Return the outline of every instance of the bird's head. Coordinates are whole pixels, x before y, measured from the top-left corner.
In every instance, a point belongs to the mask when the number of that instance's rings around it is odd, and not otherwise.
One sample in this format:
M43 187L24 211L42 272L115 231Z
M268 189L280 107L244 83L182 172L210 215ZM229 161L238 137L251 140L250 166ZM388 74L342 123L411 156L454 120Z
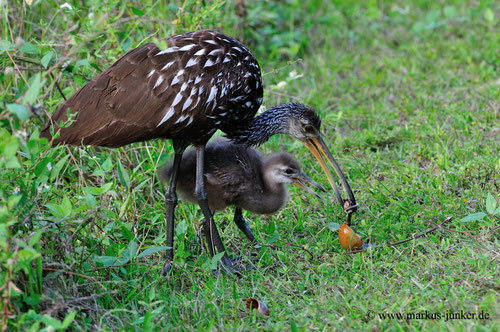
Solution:
M281 153L270 156L266 161L265 166L265 172L270 179L275 183L284 184L293 184L310 193L318 197L320 196L310 187L307 185L313 186L324 192L324 188L309 177L302 171L297 160L287 153Z
M297 103L293 103L289 104L285 104L287 107L286 118L285 133L297 139L302 142L308 139L317 137L321 135L320 133L321 121L317 113L311 108L305 105Z
M304 144L317 160L327 177L329 182L334 190L339 201L346 209L355 211L356 207L355 199L348 183L340 168L331 153L322 137L320 129L321 125L321 121L317 113L309 107L298 103L287 104L288 112L286 127L284 131L287 134L295 138ZM330 171L325 161L325 158L334 169L337 175L340 179L349 196L349 203L346 207L342 199L340 192Z

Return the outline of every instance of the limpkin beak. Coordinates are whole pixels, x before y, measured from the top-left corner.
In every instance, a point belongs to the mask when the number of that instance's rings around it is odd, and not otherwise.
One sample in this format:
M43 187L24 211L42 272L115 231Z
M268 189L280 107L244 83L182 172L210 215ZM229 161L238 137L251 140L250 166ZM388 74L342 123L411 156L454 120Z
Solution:
M302 140L302 142L316 158L327 177L331 185L340 204L348 214L348 219L352 212L356 211L357 205L351 189L342 171L320 135L316 137ZM349 199L345 201L343 200L339 189L326 163L323 158L323 155L334 169L349 197Z
M305 184L306 183L315 187L320 190L324 192L326 191L322 186L313 180L303 172L302 171L295 177L293 177L293 181L292 183L298 187L314 195L319 198L321 196L318 194L312 189Z

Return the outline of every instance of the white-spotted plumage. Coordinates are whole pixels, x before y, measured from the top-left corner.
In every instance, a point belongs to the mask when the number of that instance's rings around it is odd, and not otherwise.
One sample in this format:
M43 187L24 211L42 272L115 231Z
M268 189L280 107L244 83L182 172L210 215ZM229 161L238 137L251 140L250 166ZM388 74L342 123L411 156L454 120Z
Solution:
M180 82L180 80L178 76L175 76L172 81L171 84L172 86L175 85Z
M178 50L178 48L176 47L171 47L167 49L159 52L155 55L158 56L170 53L177 52Z
M175 123L181 123L186 120L189 116L187 115L183 115L181 116L177 119Z
M178 93L175 98L172 104L172 106L176 106L182 99L183 98L181 94L179 93Z
M215 49L213 50L206 55L211 56L212 56L222 52L222 50L220 49Z
M77 142L109 146L120 146L131 142L159 137L168 138L184 137L190 142L205 142L216 129L232 130L246 123L252 119L258 108L257 102L263 93L258 63L242 44L228 36L205 30L166 38L164 42L167 46L160 48L154 43L148 43L130 51L96 79L99 83L99 88L93 83L86 88L94 93L83 93L88 97L79 99L77 104L67 104L76 112L101 105L108 108L100 109L92 119L86 119L87 123L92 122L96 126L79 129L83 125L80 121L71 127L79 130L84 136ZM104 131L112 133L104 143ZM184 128L189 124L193 130L188 133ZM208 119L206 115L214 115L217 119ZM68 141L68 136L63 135L60 139ZM96 98L88 98L93 94Z
M189 44L184 46L180 48L179 47L179 51L187 51L191 49L196 45L193 44Z
M168 111L163 117L156 127L159 127L161 125L174 115L175 109L174 111L174 107L170 107Z
M186 64L186 68L188 68L197 64L199 60L198 58L194 58L194 57L190 59Z
M206 102L207 104L211 102L215 97L218 90L216 86L212 86L209 97L208 98Z
M206 49L203 48L201 49L194 54L194 56L201 56L205 54L206 50Z
M210 67L214 65L215 63L209 59L205 62L205 64L203 68Z
M183 112L190 106L192 102L192 98L190 96L184 103L182 109Z
M161 71L163 71L171 67L174 63L174 61L172 61L168 63L163 67L162 66Z
M157 80L154 86L154 88L156 88L162 83L164 79L163 76L160 75Z
M98 128L106 128L114 121L115 113L124 118L124 126L147 128L140 137L146 139L157 137L174 138L186 135L182 129L190 123L193 129L189 139L196 142L205 140L217 129L233 129L251 120L258 109L258 102L263 93L258 63L250 52L239 42L228 36L208 31L197 32L174 36L164 40L167 47L161 49L153 43L146 44L135 49L114 64L110 73L109 91L107 95L114 99L103 103L113 108L109 113L100 114L103 124ZM116 131L116 144L126 144L130 140L134 140L136 133L120 139L122 128ZM206 115L214 115L216 119L209 119ZM106 83L101 82L102 86L106 88ZM130 112L126 107L135 110ZM106 120L106 115L112 120Z

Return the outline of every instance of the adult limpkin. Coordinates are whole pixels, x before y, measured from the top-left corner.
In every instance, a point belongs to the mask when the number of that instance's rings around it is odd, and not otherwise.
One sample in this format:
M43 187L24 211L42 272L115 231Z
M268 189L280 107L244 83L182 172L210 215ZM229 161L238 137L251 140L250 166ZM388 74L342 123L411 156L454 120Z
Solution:
M148 43L133 49L80 89L59 107L42 131L41 136L52 139L54 144L84 144L109 147L118 147L134 142L158 138L172 139L175 154L173 167L166 196L167 260L163 269L164 276L170 271L173 258L174 212L177 200L175 191L179 165L183 153L187 146L192 145L196 148L197 166L196 194L205 218L209 221L207 244L212 253L225 251L209 208L203 178L204 146L218 128L236 142L251 145L261 144L274 134L283 133L290 135L301 141L316 157L336 193L337 199L343 204L349 218L356 209L355 199L345 178L320 135L320 120L315 111L306 106L296 103L279 105L254 118L262 101L263 91L260 68L258 62L248 49L238 41L227 35L207 30L202 30L169 37L163 40L167 47L161 50L155 43ZM350 198L344 201L321 154L325 156L334 168ZM224 254L221 263L231 271L231 260Z
M205 185L208 196L208 204L212 213L223 209L229 206L235 206L234 222L251 242L258 242L242 215L242 209L259 214L268 214L276 212L282 208L287 201L288 195L286 184L293 184L318 197L320 196L307 185L313 186L320 190L325 191L322 187L306 175L301 169L298 161L287 153L279 153L264 157L255 149L242 144L235 144L228 141L216 141L207 143L205 150L204 171ZM191 202L198 202L195 194L196 176L196 155L194 149L189 149L183 155L179 168L179 177L177 183L176 190L180 197ZM169 178L172 172L173 164L169 163L160 173L163 179Z

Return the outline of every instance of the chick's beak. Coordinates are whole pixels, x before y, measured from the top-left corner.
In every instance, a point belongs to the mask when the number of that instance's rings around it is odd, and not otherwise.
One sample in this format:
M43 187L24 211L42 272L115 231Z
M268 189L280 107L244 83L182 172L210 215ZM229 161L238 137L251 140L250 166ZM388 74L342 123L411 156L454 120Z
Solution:
M292 183L298 187L314 195L319 198L321 196L318 194L311 188L304 183L306 183L310 185L315 187L323 192L327 191L319 184L313 180L303 172L301 171L297 176L293 177L293 181Z
M316 158L328 179L328 180L335 192L337 198L339 202L342 206L345 206L339 189L323 157L324 156L328 161L335 171L341 182L349 197L349 206L355 209L356 205L354 196L350 187L342 171L334 158L320 135L316 136L318 137L308 138L302 141L302 142L314 156Z

